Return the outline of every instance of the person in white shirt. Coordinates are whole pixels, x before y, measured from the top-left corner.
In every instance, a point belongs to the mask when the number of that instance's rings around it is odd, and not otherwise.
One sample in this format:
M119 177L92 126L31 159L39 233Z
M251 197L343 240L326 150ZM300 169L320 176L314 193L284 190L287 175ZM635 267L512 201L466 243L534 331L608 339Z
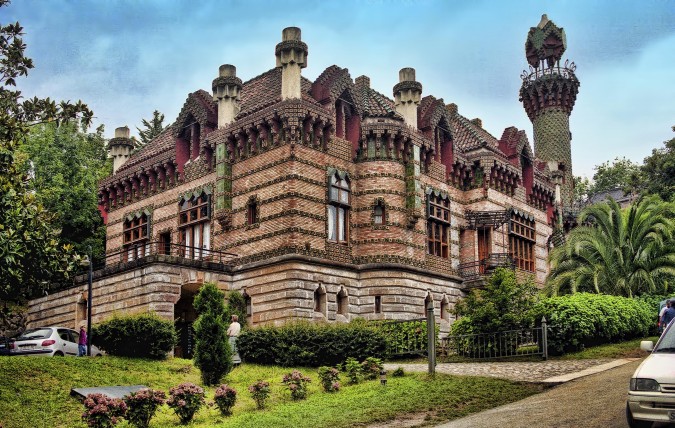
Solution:
M241 330L241 326L238 320L238 315L232 315L231 320L232 321L227 330L228 340L232 350L232 360L235 365L241 364L241 359L238 353L236 346L236 341L239 334Z
M671 301L667 300L665 305L661 310L659 314L659 324L658 328L659 334L662 332L665 327L664 323L663 322L663 317L665 313L671 305Z

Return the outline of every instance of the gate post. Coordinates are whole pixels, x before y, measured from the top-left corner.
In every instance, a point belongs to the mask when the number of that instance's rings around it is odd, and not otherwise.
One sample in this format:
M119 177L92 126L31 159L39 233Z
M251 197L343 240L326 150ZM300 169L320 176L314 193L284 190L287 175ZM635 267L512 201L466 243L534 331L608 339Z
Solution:
M435 339L436 341L435 326L435 319L433 306L433 302L431 300L427 305L427 333L428 365L428 375L435 375L436 358Z
M548 349L547 338L547 321L545 317L546 316L542 316L541 322L542 322L542 337L543 359L547 360L548 356L548 352L547 347Z

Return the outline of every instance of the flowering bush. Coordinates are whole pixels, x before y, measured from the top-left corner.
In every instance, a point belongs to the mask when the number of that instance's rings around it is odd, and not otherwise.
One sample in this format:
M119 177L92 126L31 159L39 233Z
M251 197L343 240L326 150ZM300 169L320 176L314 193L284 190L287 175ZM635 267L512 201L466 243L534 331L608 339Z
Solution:
M265 405L265 401L268 397L270 393L269 383L261 380L248 387L249 391L252 395L258 409L264 409Z
M339 376L339 371L331 367L323 366L319 368L318 373L324 391L329 392L336 392L340 389Z
M145 388L124 397L124 401L127 406L127 411L126 418L131 425L140 428L147 428L158 407L166 402L166 396L164 392L159 390L154 390Z
M231 415L232 411L231 410L234 405L236 401L236 390L232 388L225 384L222 384L216 389L214 399L215 402L222 415Z
M126 404L120 399L111 398L103 394L97 393L87 395L83 403L86 409L81 418L86 422L89 427L100 428L108 428L113 427L122 420L126 412L127 408Z
M182 424L187 424L193 419L194 415L205 403L204 392L203 388L188 382L171 388L169 392L170 397L167 401L167 403L179 417Z
M393 371L392 374L393 377L403 377L405 374L404 369L401 367L399 367Z
M368 380L373 380L377 378L383 368L383 364L381 359L376 358L372 357L368 357L366 360L361 363L362 371L364 378Z
M298 400L305 399L307 395L307 384L311 382L310 378L305 376L300 372L296 370L292 371L294 372L284 375L282 382L283 384L287 385L291 393L291 398L294 400Z
M361 365L355 358L349 357L345 362L343 368L344 368L344 372L349 380L349 384L356 384L360 382L362 375L362 369Z

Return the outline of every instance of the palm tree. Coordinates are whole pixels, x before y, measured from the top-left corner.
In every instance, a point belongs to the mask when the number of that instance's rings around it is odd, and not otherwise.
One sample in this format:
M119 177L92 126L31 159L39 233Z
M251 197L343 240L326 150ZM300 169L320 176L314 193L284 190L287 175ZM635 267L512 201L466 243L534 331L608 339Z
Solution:
M551 270L547 280L548 292L553 295L586 291L632 297L647 292L659 291L666 278L675 275L675 218L673 204L663 202L656 197L642 199L623 211L613 199L587 207L581 213L579 219L580 226L570 232L566 244L551 251L550 257Z

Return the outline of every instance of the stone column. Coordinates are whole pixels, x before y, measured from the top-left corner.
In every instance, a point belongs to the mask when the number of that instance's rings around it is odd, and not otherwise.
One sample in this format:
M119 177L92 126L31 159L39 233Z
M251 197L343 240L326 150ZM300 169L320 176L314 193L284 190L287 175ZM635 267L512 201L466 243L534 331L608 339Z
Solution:
M403 117L406 124L412 128L417 129L417 108L421 99L422 85L415 80L415 68L404 68L399 71L399 83L394 86L393 91L396 111Z
M282 68L282 75L281 94L282 100L293 99L301 99L301 69L307 66L308 47L305 43L301 41L301 32L300 28L294 27L287 27L282 32L282 41L277 45L275 50L276 60L276 66Z
M212 86L213 94L213 100L218 104L218 128L223 128L233 122L240 109L240 92L242 88L242 82L240 78L236 77L236 67L228 64L220 65L219 72L219 77L213 80Z

